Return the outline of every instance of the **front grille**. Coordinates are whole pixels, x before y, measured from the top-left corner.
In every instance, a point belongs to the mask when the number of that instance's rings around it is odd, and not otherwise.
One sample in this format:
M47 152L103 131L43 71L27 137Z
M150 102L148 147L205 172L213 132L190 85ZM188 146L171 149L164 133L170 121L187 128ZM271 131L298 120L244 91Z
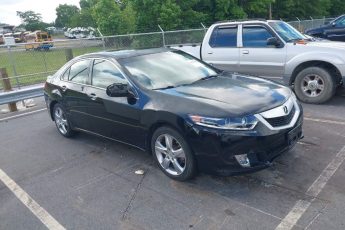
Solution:
M293 107L289 114L285 116L278 117L272 118L265 118L268 123L273 127L278 127L288 125L292 120L294 116L296 111L295 106L293 106Z

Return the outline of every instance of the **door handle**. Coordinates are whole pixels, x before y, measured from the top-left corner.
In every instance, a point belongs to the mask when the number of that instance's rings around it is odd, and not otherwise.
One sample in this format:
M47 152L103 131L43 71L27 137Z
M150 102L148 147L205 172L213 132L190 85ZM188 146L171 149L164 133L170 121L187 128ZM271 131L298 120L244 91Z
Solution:
M249 54L249 50L244 50L243 49L242 54Z
M63 85L62 87L61 85L61 89L64 93L67 89L67 86Z
M212 52L208 52L209 55L210 53L210 55L214 53Z
M97 98L96 94L94 93L90 93L92 94L89 94L90 99L92 100L96 100Z

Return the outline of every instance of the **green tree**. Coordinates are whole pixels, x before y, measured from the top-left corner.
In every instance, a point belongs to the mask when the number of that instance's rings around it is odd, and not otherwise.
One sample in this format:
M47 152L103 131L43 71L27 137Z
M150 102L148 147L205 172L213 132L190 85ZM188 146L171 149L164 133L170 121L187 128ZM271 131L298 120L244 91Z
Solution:
M92 14L92 15L96 23L96 24L104 36L105 35L111 35L118 34L120 26L121 18L121 11L119 6L112 0L101 0L93 7Z
M26 30L31 31L40 30L44 30L49 24L42 22L42 19L41 14L37 13L36 13L33 11L27 11L21 12L23 11L17 11L17 16L21 17L22 25Z
M158 24L165 30L171 30L175 29L179 27L182 21L181 18L181 14L182 12L180 7L175 3L170 0L168 0L163 4L161 5L160 10L158 17Z
M275 0L243 0L241 1L240 2L240 7L245 11L248 16L248 18L268 18L269 14L269 6L275 2Z
M127 3L123 8L121 14L121 20L119 24L119 27L118 32L121 33L125 34L126 33L132 33L136 32L136 13L133 8L131 4L132 3Z
M273 14L275 18L282 18L286 20L296 19L296 17L303 19L309 19L311 15L311 17L315 18L319 18L325 16L329 16L333 0L315 0L311 1L291 0L276 0L273 6Z
M79 10L80 11L78 7L74 5L62 4L60 4L56 9L56 13L57 17L55 21L55 25L58 27L66 27L70 26L71 20L76 14L79 14Z
M341 15L345 13L345 1L343 0L331 0L331 3L329 13L328 15L334 17Z
M96 27L96 23L93 18L92 15L92 9L86 8L85 9L81 9L80 13L78 13L72 16L69 23L69 27Z

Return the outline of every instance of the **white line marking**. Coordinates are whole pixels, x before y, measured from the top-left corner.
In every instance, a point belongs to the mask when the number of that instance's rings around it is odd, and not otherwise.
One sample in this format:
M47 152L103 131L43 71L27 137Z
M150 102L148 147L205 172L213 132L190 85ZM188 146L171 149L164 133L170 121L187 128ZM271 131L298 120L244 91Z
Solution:
M340 121L336 121L324 119L317 119L308 117L304 117L304 120L312 121L316 122L327 123L341 125L345 125L345 122Z
M298 200L292 209L281 222L276 228L276 230L289 230L293 228L311 204L323 189L329 180L334 174L345 160L345 146L344 146L322 172L320 175L313 183L306 192L305 194L309 196L314 197L310 201L306 200Z
M0 179L15 195L39 220L49 229L56 230L65 230L65 228L58 222L43 208L35 201L31 198L29 194L28 194L7 175L4 171L0 169Z
M23 113L16 115L8 117L7 117L0 119L0 123L2 121L4 121L20 117L36 113L46 110L48 109L46 108L41 109L37 110L24 113Z

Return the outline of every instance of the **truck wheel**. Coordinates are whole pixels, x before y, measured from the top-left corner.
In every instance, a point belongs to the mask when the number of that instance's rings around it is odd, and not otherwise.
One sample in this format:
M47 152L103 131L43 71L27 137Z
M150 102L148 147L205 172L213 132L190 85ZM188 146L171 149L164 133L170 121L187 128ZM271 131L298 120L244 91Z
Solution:
M320 104L325 102L332 98L336 91L336 85L335 81L327 70L319 67L309 67L299 72L295 80L294 85L294 89L297 96L302 102L316 104Z

